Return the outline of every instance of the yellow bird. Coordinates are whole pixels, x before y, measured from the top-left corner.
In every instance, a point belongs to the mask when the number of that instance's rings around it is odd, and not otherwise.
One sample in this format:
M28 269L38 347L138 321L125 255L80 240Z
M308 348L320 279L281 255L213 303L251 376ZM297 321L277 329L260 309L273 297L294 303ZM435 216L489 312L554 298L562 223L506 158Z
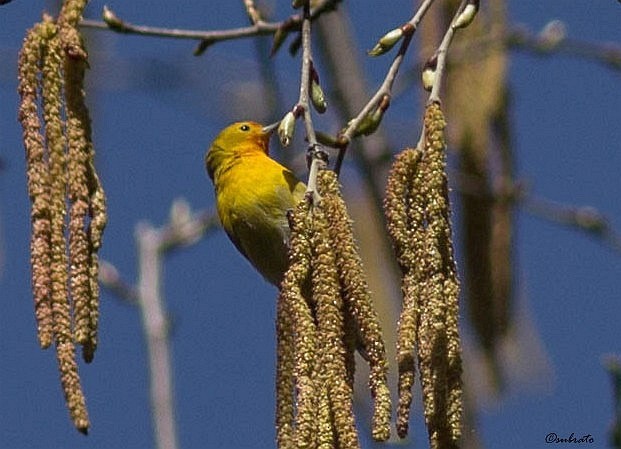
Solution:
M214 185L218 214L223 227L229 237L236 247L269 282L279 287L288 265L287 251L289 236L289 228L286 214L304 197L306 186L288 169L269 157L269 142L274 126L265 127L255 122L247 121L234 123L222 130L210 146L205 159L207 172Z

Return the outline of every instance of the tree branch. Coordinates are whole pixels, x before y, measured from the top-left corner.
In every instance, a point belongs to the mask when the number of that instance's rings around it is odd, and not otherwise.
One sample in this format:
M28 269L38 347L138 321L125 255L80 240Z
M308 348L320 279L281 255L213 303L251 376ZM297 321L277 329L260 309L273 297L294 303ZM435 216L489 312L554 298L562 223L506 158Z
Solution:
M137 288L123 281L115 267L107 262L101 264L99 279L103 286L109 289L122 299L139 306L144 330L148 355L150 382L150 392L156 447L160 449L177 449L178 445L174 413L172 366L169 344L169 326L164 298L161 291L162 268L164 255L177 248L195 243L209 231L216 229L218 222L215 213L206 211L193 213L185 200L179 199L173 202L168 223L158 229L147 223L139 223L136 228L136 238L138 250L139 275Z
M326 154L318 144L312 120L309 98L310 92L311 73L313 61L312 57L311 36L311 24L310 1L307 1L303 7L302 40L302 61L300 85L300 94L296 107L302 111L303 120L305 125L306 134L309 147L308 152L311 159L307 187L307 191L313 194L316 200L318 199L317 186L317 175L319 170L326 165Z
M264 35L273 35L278 32L287 33L300 30L304 16L300 14L295 14L280 22L266 22L260 19L252 1L244 0L244 4L253 24L249 26L223 30L214 30L210 31L166 28L132 24L121 19L109 8L104 7L103 14L103 21L84 19L80 22L81 26L91 28L109 30L120 33L180 39L199 40L201 41L194 53L198 55L202 54L207 47L217 42ZM312 10L310 14L310 20L314 20L322 14L335 9L340 0L321 0Z
M446 64L446 58L449 47L452 41L457 28L456 25L458 19L461 15L467 3L467 0L463 0L453 18L440 44L433 57L436 59L436 66L434 70L434 79L432 85L430 94L427 103L440 102L440 92L444 75L444 71Z
M145 223L140 223L136 229L136 236L139 260L139 275L138 286L140 310L145 333L148 356L150 383L150 393L156 443L157 449L174 449L178 448L174 412L172 368L168 336L168 322L161 290L161 281L162 264L160 248L161 244L161 235L158 230Z
M510 201L523 209L528 213L555 223L576 228L601 240L617 252L621 252L621 233L612 227L608 218L597 209L591 206L579 206L560 203L534 194L530 190L524 181L518 181L512 185L505 185L500 189L491 189L477 178L465 175L458 171L451 171L451 177L454 181L454 188L462 194L476 196L489 199L491 201Z
M410 21L400 28L403 34L403 40L397 54L391 64L381 85L366 104L363 107L354 118L350 120L339 136L340 149L334 170L339 173L346 150L349 143L357 133L361 132L361 126L365 118L369 117L374 109L380 109L377 122L375 126L379 125L379 121L385 110L389 106L392 88L395 79L401 65L414 33L420 22L435 0L424 0ZM369 133L375 131L372 128Z

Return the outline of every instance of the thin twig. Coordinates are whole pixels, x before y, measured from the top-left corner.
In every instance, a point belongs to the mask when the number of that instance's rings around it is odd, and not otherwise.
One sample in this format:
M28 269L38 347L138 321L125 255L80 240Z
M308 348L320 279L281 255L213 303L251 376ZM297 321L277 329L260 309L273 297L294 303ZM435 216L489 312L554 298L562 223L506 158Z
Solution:
M296 107L302 110L302 115L305 126L307 140L309 147L309 156L312 158L309 173L307 185L307 192L311 192L316 200L318 199L317 186L317 176L318 172L325 164L325 155L318 144L312 120L309 101L311 72L312 64L311 29L311 24L310 1L307 1L303 7L302 38L302 61L299 99Z
M187 246L195 243L208 232L215 229L219 226L219 221L216 214L212 211L200 211L175 222L171 218L171 223L161 230L160 251L170 251L183 246Z
M608 218L597 209L591 206L579 206L560 203L534 194L525 181L517 181L511 186L503 186L500 190L492 189L476 177L466 175L453 169L450 173L454 189L462 194L475 196L492 201L510 201L531 215L559 224L574 227L595 237L609 245L613 250L621 252L621 233L612 227Z
M454 44L452 48L453 53L451 64L469 63L474 60L480 59L482 51L483 53L506 47L513 50L528 52L545 56L557 54L563 54L589 60L600 63L614 70L621 71L621 45L609 42L599 42L587 41L567 36L561 27L555 31L550 31L549 26L544 26L541 31L535 32L521 25L516 25L503 32L492 32L474 39Z
M117 268L111 263L104 260L100 260L100 266L98 278L99 281L103 287L109 290L119 298L133 305L138 304L139 298L139 294L135 287L123 280Z
M381 85L356 116L351 120L340 134L341 145L334 170L338 174L340 171L343 159L348 145L351 141L362 122L382 101L382 99L387 98L388 103L391 96L392 87L414 33L420 22L435 0L424 0L410 21L406 23L410 26L404 28L406 31L397 54L391 64Z
M453 39L456 29L455 24L457 19L461 14L468 0L462 0L462 1L455 14L442 40L440 45L436 51L435 56L437 60L433 85L427 103L440 102L440 92L442 84L448 49Z
M81 26L91 28L109 30L114 31L119 33L180 39L199 40L204 40L210 43L241 38L273 34L283 23L276 23L258 22L252 26L235 28L224 30L214 30L210 31L168 28L138 25L123 21L114 26L102 21L87 19L83 19L80 23ZM295 29L296 22L293 20L291 30Z
M564 34L556 37L552 35L542 32L538 33L534 33L523 27L515 27L506 33L502 41L511 48L518 50L531 51L535 53L545 55L557 53L561 54L565 54L595 61L605 65L610 68L621 72L621 47L617 44L586 41L574 38L566 37Z
M310 74L312 65L311 28L308 4L304 6L304 12L305 18L302 24L302 60L300 84L299 97L297 105L303 110L303 118L309 146L315 146L317 142L310 111L309 97L310 87Z
M352 117L357 115L361 106L366 99L371 97L366 78L358 56L349 50L358 46L358 42L354 38L348 19L341 12L326 17L317 22L316 28L320 33L323 56L326 71L331 80L332 85L333 99L332 104L340 122L345 123ZM382 128L378 128L376 132L366 138L352 142L353 148L352 156L365 180L377 214L376 219L381 221L383 217L382 207L384 195L385 161L389 160L391 146L385 132ZM341 167L343 152L338 152L341 157L336 159L335 170ZM385 233L384 238L390 255L392 252L392 245Z
M254 0L243 0L244 6L246 10L248 16L252 24L254 25L262 21L260 13L256 7Z
M546 219L555 222L577 228L604 241L617 252L621 252L621 234L612 227L608 219L599 211L595 208L590 206L577 206L561 204L544 198L531 195L526 195L520 202L526 211L532 214Z
M295 14L280 22L266 22L261 20L253 21L257 18L251 15L251 19L254 23L250 26L221 30L207 31L146 26L133 24L120 19L115 13L108 8L104 8L104 21L84 19L80 22L81 26L90 28L110 30L121 33L180 39L201 40L200 46L195 53L199 54L208 46L214 43L228 40L265 35L274 35L279 29L286 32L299 31L303 20L302 14ZM314 20L322 14L334 9L341 0L323 0L317 4L310 14L310 19ZM243 0L249 14L248 4L253 1Z

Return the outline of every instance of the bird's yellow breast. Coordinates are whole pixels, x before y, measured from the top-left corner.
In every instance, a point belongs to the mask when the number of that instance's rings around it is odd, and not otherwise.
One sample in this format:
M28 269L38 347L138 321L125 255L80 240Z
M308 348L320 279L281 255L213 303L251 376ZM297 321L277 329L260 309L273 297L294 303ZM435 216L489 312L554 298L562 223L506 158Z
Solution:
M227 169L216 171L214 180L218 213L225 230L235 245L263 275L271 283L278 286L287 267L287 249L289 230L286 216L287 210L293 209L297 203L303 198L305 187L290 171L263 153L264 152L238 152L229 160L224 162Z

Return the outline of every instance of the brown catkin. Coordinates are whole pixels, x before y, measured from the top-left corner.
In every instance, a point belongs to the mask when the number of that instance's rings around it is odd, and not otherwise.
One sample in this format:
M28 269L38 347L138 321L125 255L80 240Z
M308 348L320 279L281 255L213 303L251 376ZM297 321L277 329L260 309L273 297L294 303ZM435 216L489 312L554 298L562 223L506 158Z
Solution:
M403 306L399 321L397 352L399 367L399 402L397 416L397 431L400 437L406 437L417 361L420 373L425 418L428 429L430 445L433 449L458 447L461 434L462 392L461 385L461 353L458 326L458 306L459 286L453 253L447 180L444 132L445 120L438 104L432 103L425 109L424 148L407 149L397 156L390 173L386 192L385 209L388 227L402 272Z
M74 341L82 343L85 360L91 361L96 344L96 333L98 313L97 254L106 220L105 197L94 168L94 153L91 141L90 119L84 101L83 81L87 57L77 28L86 0L66 0L63 5L57 22L47 15L27 33L19 58L19 91L21 98L19 117L22 126L27 165L28 191L32 203L31 218L32 223L31 256L33 293L40 345L45 348L55 341L62 386L70 414L76 428L86 434L89 425L84 396L81 389L76 360Z
M432 449L447 447L445 443L448 435L447 416L447 384L446 343L445 312L442 300L443 291L438 285L442 280L441 275L436 275L426 281L423 291L418 342L418 356L423 396L424 412L429 435L430 445Z
M315 448L316 438L316 408L317 404L315 383L316 329L310 306L302 293L302 287L310 273L309 211L310 203L304 199L290 216L291 234L289 256L290 263L281 286L281 303L279 307L279 329L290 331L291 335L281 334L279 342L285 344L292 344L291 354L286 347L278 348L279 361L283 363L278 374L293 376L294 380L280 377L277 380L277 419L279 448L298 447ZM295 391L285 390L295 386ZM293 401L294 395L296 400L294 405ZM294 409L297 414L293 417Z
M82 17L83 11L88 1L86 0L65 0L59 15L59 25L61 25L61 28L70 29L76 29Z
M354 338L359 338L364 354L370 365L369 384L375 402L372 429L373 438L378 441L386 441L390 436L391 403L387 380L388 364L379 318L372 302L363 266L353 234L353 227L342 196L336 175L333 171L324 170L319 173L318 184L329 225L328 229L331 244L335 251L338 274L346 310L351 318L351 326L358 325L351 333Z
M75 426L79 431L85 434L88 432L89 424L89 420L85 400L80 383L77 364L75 358L75 349L72 341L57 342L57 357L65 399L72 419Z
M39 343L42 348L48 348L53 340L53 323L50 294L51 282L50 266L51 252L50 244L51 234L50 211L49 207L50 191L46 151L41 133L41 125L38 114L39 66L42 55L42 31L46 25L39 23L28 31L19 55L18 71L19 93L21 98L19 117L23 130L23 139L26 153L28 193L32 204L31 212L32 235L30 244L31 254L32 286Z
M414 203L417 199L412 187L412 182L418 172L418 166L422 156L422 151L417 148L406 148L396 156L388 177L384 205L388 231L391 237L399 265L404 273L410 271L414 268L415 257L412 252L412 242L413 224L411 223L410 210L414 207Z
M415 349L418 336L419 309L421 284L424 278L425 263L424 258L424 209L420 171L420 163L423 152L419 149L407 148L397 155L389 174L384 205L388 228L403 275L402 285L403 305L398 324L397 357L399 375L398 386L399 399L398 403L396 427L398 435L403 438L407 435L412 397L412 389L416 376L416 362Z
M447 375L448 389L447 408L448 406L448 420L452 441L460 442L462 432L463 398L462 377L461 344L458 326L459 306L459 284L456 277L452 277L445 281L444 292L447 303L447 328L448 350L448 371Z
M420 290L419 282L412 273L404 275L402 289L404 298L410 298L404 302L398 325L397 353L398 373L398 400L396 429L399 437L404 438L408 435L410 410L413 397L412 391L416 378L416 364L415 347L418 334L418 324L419 310L417 304L419 300Z
M299 295L294 299L293 310L294 320L296 320L296 339L295 370L297 402L296 400L297 413L295 424L295 448L316 448L317 402L316 369L315 359L316 355L316 330L311 311L303 297Z
M50 26L46 41L46 48L42 67L43 89L43 116L45 124L45 135L49 153L50 199L51 245L51 295L54 320L54 332L57 344L72 341L70 301L67 290L67 269L68 263L66 251L65 226L65 205L66 169L64 125L62 118L61 90L62 82L60 70L60 63L62 59L60 45L55 26Z
M312 208L312 228L311 247L313 252L311 256L313 300L316 304L316 315L318 330L318 339L322 352L321 366L328 386L328 392L339 448L356 449L359 445L353 412L353 391L348 379L345 357L343 303L340 293L336 259L330 240L329 225L321 202Z
M294 370L294 333L291 317L291 312L288 307L287 301L282 291L278 298L277 313L277 361L276 384L276 413L277 447L281 449L292 449L295 447L293 438L294 424L294 389L295 385Z
M73 342L71 308L67 288L68 277L67 268L68 263L66 250L65 227L65 190L67 182L64 125L62 118L62 82L61 71L62 51L56 28L50 24L45 35L46 43L46 50L43 56L42 79L43 116L45 124L45 133L49 154L50 197L51 245L51 299L57 355L61 377L61 382L70 414L76 428L83 433L87 432L89 424L85 402L80 383Z
M88 343L91 334L90 307L90 281L89 264L90 252L86 233L84 229L84 222L88 209L88 203L80 199L71 203L69 225L69 256L71 261L70 270L70 285L73 302L75 324L74 333L76 342L84 345ZM74 162L69 157L69 174L71 175Z
M300 334L297 327L298 319L296 311L304 301L300 286L309 273L310 268L309 245L307 235L307 228L308 202L301 202L290 217L291 232L289 258L290 263L287 271L284 276L278 301L277 318L277 339L276 415L277 441L279 449L295 449L295 439L294 435L295 427L296 371L296 364L300 362L296 354L301 349L307 353L313 350L313 336L304 335L311 348L300 348ZM304 391L302 395L308 394Z
M318 400L318 425L317 448L320 449L336 449L336 436L334 426L334 420L331 408L327 382L323 380L318 390L319 391Z
M99 190L103 193L94 170L94 152L91 140L91 131L90 118L86 107L83 86L86 64L86 52L75 29L67 26L61 28L65 42L65 48L69 47L73 49L70 57L66 57L64 63L65 93L67 116L68 164L68 194L70 202L69 251L72 268L70 282L74 302L75 320L75 338L83 347L83 357L87 362L91 362L97 345L98 312L99 306L99 288L97 283L98 267L97 253L106 217L104 196L101 206L103 210L98 211L99 217L103 219L103 223L92 221L94 194ZM89 218L90 224L87 229Z
M461 429L461 361L459 334L457 329L458 313L458 281L453 253L449 210L444 133L445 121L438 103L428 105L425 116L425 152L421 169L427 198L425 209L427 224L425 238L427 273L423 289L419 336L419 364L423 389L423 400L431 448L458 448Z
M91 145L88 166L90 202L89 213L90 223L88 229L88 239L90 246L90 265L89 269L90 287L90 325L91 335L89 339L90 344L95 348L97 344L97 335L99 316L99 285L98 281L99 271L99 259L98 252L101 246L103 233L105 227L107 223L107 215L106 198L103 188L95 170L94 161L94 152ZM85 360L88 360L89 345L84 347L83 355Z

